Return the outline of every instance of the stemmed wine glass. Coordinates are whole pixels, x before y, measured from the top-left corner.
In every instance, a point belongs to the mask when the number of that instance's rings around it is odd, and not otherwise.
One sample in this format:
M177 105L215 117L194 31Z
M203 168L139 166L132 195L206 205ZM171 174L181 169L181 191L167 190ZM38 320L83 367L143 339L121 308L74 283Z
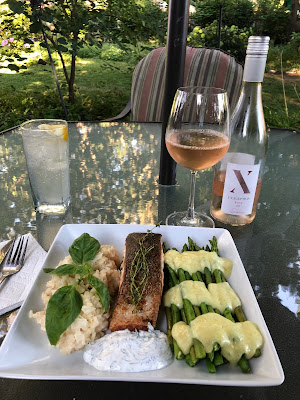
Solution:
M167 127L165 140L168 151L171 156L177 163L191 171L190 195L188 208L187 212L175 212L167 217L166 222L167 225L172 225L206 227L214 227L214 221L207 215L195 212L194 205L196 172L211 167L221 160L228 150L230 142L229 115L229 110L227 94L225 90L217 88L197 87L181 87L176 91Z

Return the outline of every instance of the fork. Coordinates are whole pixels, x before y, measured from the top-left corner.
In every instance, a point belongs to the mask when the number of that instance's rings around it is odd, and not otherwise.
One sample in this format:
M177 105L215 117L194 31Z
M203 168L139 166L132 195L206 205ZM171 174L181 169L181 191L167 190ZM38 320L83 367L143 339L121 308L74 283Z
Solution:
M14 240L4 262L4 265L1 272L2 274L0 277L0 284L2 283L5 278L11 275L15 274L20 271L24 264L25 257L28 243L28 237L27 239L24 246L23 247L24 241L24 237L21 237L19 240L15 250L14 250L16 239L14 239Z

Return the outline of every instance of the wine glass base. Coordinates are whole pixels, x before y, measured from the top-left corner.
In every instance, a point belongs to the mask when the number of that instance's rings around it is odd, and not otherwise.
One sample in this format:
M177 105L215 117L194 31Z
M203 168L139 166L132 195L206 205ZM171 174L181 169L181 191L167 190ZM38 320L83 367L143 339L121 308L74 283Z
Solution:
M195 212L195 217L193 218L187 218L186 212L177 212L170 214L166 219L166 225L180 226L195 227L205 227L214 228L215 224L213 220L208 216L204 214L197 212Z

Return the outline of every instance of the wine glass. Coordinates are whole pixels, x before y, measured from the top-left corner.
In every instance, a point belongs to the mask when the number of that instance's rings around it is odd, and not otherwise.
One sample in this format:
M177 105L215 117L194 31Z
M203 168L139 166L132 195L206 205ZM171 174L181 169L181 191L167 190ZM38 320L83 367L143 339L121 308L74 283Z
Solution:
M211 167L221 160L228 150L230 142L229 115L229 110L227 94L225 90L217 88L199 87L181 87L176 91L166 131L165 141L167 149L170 155L177 163L191 171L190 195L188 208L187 212L175 212L169 215L166 220L167 225L214 227L214 222L209 216L195 211L194 206L196 172Z

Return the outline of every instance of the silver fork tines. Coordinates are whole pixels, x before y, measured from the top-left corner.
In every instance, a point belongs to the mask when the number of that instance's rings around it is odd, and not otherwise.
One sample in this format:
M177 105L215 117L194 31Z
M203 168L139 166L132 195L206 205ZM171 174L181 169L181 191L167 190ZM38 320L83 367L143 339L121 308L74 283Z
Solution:
M24 237L21 237L18 241L17 246L15 246L16 240L15 238L13 242L9 251L7 255L3 261L3 267L1 272L0 281L0 285L4 279L9 276L17 273L23 267L28 243L28 237L24 245Z

